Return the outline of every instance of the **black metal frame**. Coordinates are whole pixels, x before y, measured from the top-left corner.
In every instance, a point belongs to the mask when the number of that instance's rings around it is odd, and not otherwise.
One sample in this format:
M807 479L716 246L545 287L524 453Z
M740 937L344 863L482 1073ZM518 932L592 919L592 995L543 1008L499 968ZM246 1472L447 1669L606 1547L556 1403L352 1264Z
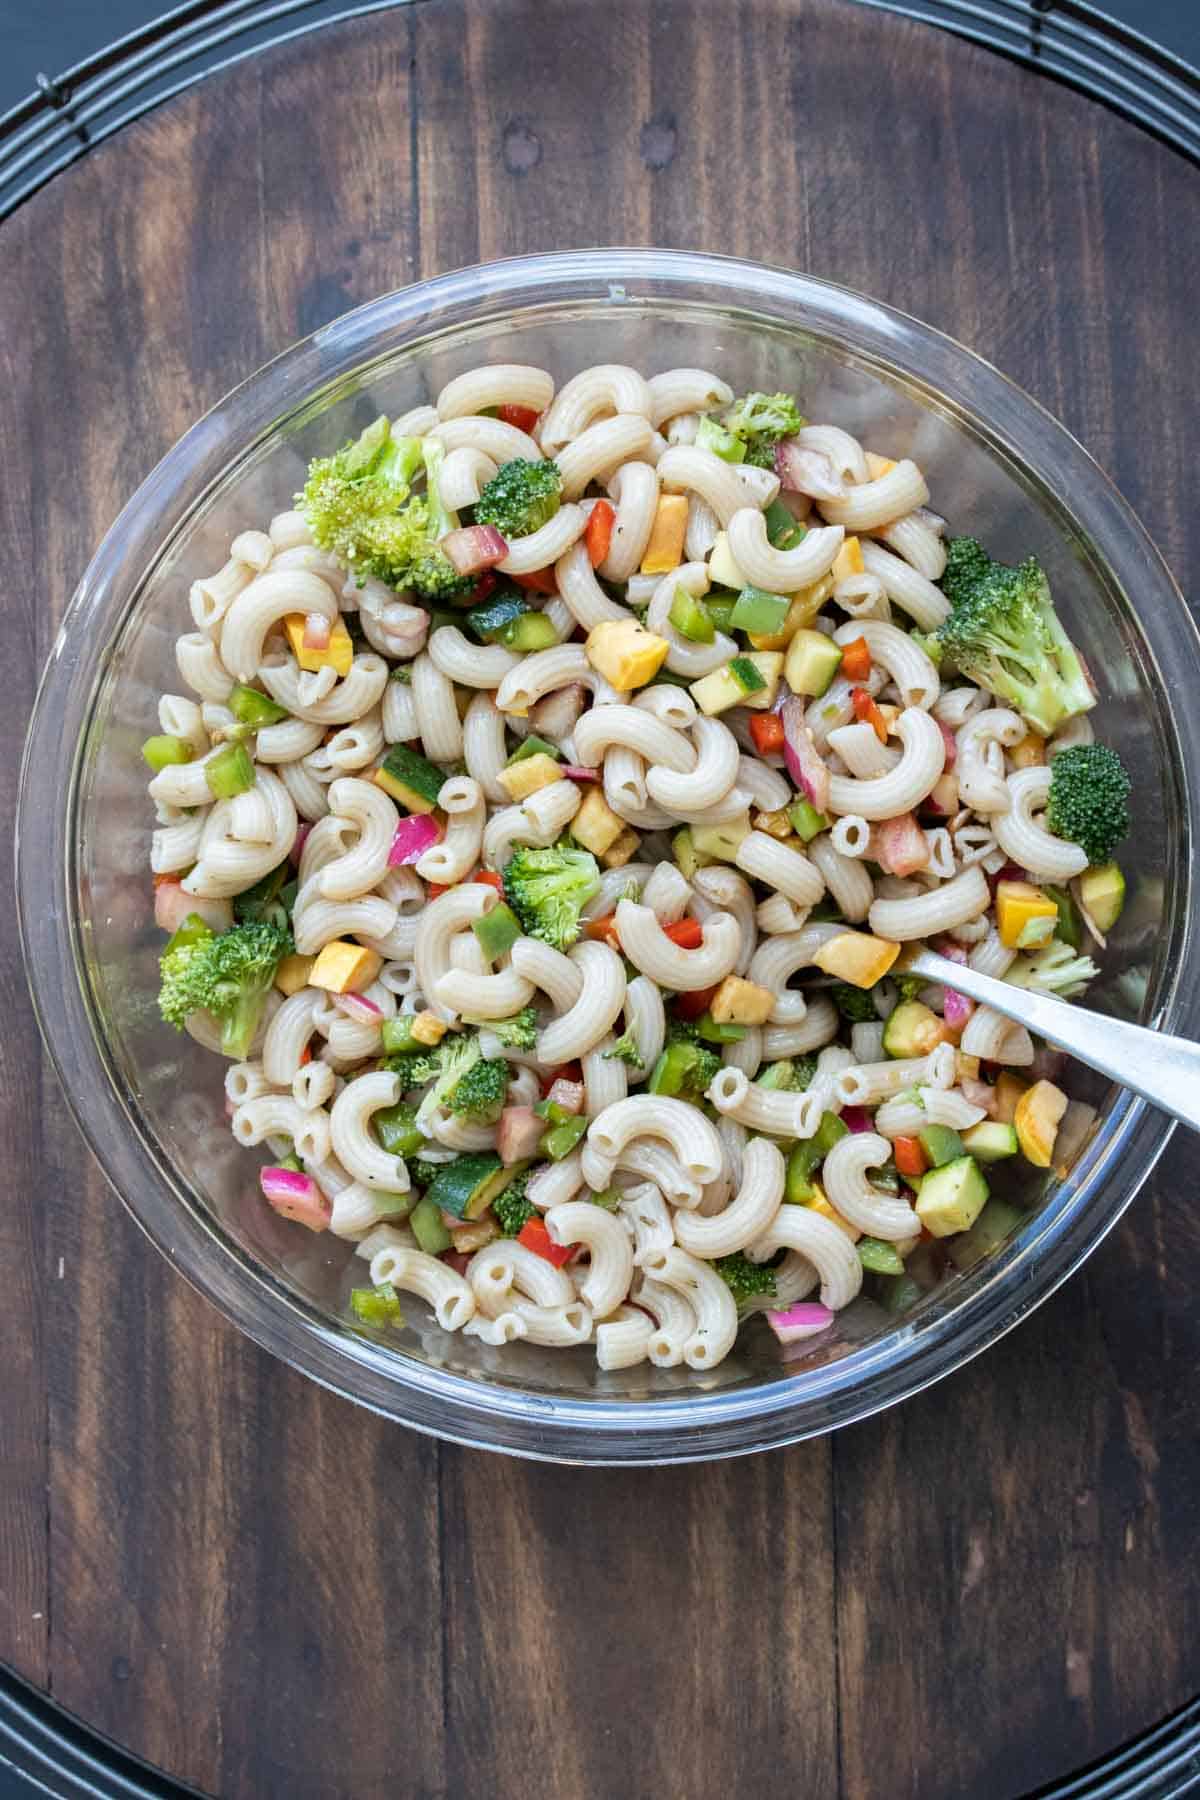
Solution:
M182 5L53 78L39 74L35 91L0 118L0 220L59 172L125 125L209 74L265 46L341 20L415 2L406 0L186 0ZM942 28L1065 82L1122 114L1200 164L1200 72L1082 0L856 0L860 4ZM0 1777L23 1778L22 1788L64 1800L197 1800L196 1791L176 1783L86 1727L0 1665ZM1068 1780L1043 1788L1030 1800L1177 1800L1200 1791L1200 1703L1198 1699L1111 1756Z
M99 141L215 70L265 46L337 21L414 1L410 0L186 0L183 4L55 77L39 74L34 91L0 118L0 219ZM943 28L1077 87L1200 163L1200 74L1176 56L1082 0L856 0L861 4Z

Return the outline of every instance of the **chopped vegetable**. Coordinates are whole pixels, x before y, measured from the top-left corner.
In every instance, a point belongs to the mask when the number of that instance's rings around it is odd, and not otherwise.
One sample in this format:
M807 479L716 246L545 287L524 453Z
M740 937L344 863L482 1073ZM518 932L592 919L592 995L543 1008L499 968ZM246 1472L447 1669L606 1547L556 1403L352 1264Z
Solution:
M161 957L159 1005L164 1020L181 1030L192 1012L207 1011L220 1023L222 1051L238 1062L246 1058L280 961L295 948L288 932L265 922L245 922L217 935L197 919L169 942Z
M850 681L856 683L866 682L870 674L872 662L869 646L865 637L861 636L842 646L841 673Z
M742 460L759 467L773 468L775 447L782 439L793 436L804 427L805 421L792 397L782 392L770 395L755 391L742 396L722 417L725 428L743 441L745 448Z
M1013 708L1044 737L1050 736L1065 720L1091 708L1097 699L1077 652L1056 617L1046 576L1033 558L1014 568L993 561L974 538L958 537L949 539L942 587L952 609L937 633L944 652L963 674Z
M1130 822L1128 802L1131 789L1130 779L1118 754L1107 746L1096 743L1072 746L1060 752L1053 762L1045 818L1046 828L1056 835L1078 844L1093 866L1107 863L1115 846L1129 834Z
M204 765L205 779L211 793L216 800L231 799L251 788L255 782L254 765L244 745L239 742L229 742L209 756Z
M382 958L375 952L363 946L343 940L332 940L323 947L309 973L309 984L334 993L358 991L372 983L382 967Z
M748 728L756 750L760 756L765 756L784 753L785 737L783 723L776 713L756 713L748 720Z
M178 736L164 734L149 737L143 742L141 753L148 765L157 773L169 766L185 764L193 760L196 751L190 742Z
M572 1258L576 1246L555 1244L540 1214L529 1218L517 1234L517 1242L559 1269Z
M772 1332L781 1343L787 1345L824 1332L833 1324L836 1316L831 1310L820 1303L800 1301L783 1311L769 1310L766 1316Z
M492 1201L492 1211L503 1237L518 1237L522 1229L529 1220L538 1216L536 1209L526 1196L530 1170L527 1165L517 1170L507 1185Z
M388 1326L399 1329L405 1324L398 1295L392 1283L385 1282L376 1287L355 1287L350 1294L351 1309L362 1323L376 1327Z
M533 462L515 459L504 464L482 490L474 512L476 524L494 526L509 540L528 536L546 524L559 511L562 483L558 466L554 461Z
M591 566L596 569L609 554L616 510L608 500L600 499L592 505L584 535L584 542Z
M1065 1093L1048 1080L1039 1080L1022 1095L1016 1105L1012 1120L1022 1152L1028 1161L1040 1168L1049 1168L1052 1162L1055 1138L1068 1103Z
M666 574L680 566L684 560L683 551L688 511L688 498L681 494L660 494L647 544L641 561L641 573L646 574Z
M712 1267L730 1289L736 1301L741 1305L759 1296L775 1297L777 1289L775 1272L769 1265L753 1263L742 1251L714 1259Z
M692 595L681 584L677 584L668 617L670 624L684 637L693 642L712 643L715 639L715 627L711 616L703 601Z
M581 909L599 892L600 878L594 855L561 842L549 848L517 849L503 871L504 888L507 900L527 934L563 951L579 938Z
M332 1213L331 1204L311 1176L280 1166L273 1166L260 1169L260 1187L274 1212L315 1232L327 1230Z
M585 652L591 665L620 692L627 692L646 685L662 667L670 647L666 639L648 631L635 618L620 620L605 620L593 627L586 640Z
M417 862L426 851L441 840L443 833L442 827L430 813L420 813L401 819L397 826L387 859L389 867L409 866Z

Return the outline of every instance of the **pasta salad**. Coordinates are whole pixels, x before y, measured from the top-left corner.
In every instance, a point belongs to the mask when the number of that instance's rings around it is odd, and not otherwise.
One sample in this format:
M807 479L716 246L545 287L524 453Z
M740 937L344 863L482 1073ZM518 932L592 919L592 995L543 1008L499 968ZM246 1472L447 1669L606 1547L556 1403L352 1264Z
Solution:
M298 1225L353 1241L371 1276L350 1298L362 1327L400 1326L402 1293L420 1297L443 1327L498 1345L592 1346L599 1367L716 1367L755 1312L785 1345L821 1333L862 1288L902 1311L957 1260L1005 1237L1015 1215L989 1188L1009 1158L1051 1169L1074 1128L1054 1057L1001 1014L904 973L905 947L925 943L977 970L1069 998L1084 991L1124 895L1113 851L1128 827L1126 771L1088 723L1097 693L1034 561L1008 567L934 513L921 469L802 416L791 395L735 392L710 371L595 365L563 385L537 367L495 363L457 377L426 404L313 462L293 507L234 538L224 567L194 583L176 660L185 693L162 696L149 762L163 1018L227 1058L226 1107L238 1143L268 1148L263 1202Z

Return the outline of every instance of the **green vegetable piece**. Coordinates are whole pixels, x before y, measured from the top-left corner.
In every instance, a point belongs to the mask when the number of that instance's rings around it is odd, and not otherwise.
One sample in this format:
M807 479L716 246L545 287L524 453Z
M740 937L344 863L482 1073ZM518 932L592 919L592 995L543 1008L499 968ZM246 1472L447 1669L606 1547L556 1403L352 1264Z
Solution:
M745 447L743 440L712 417L707 415L701 417L694 442L696 448L705 449L728 463L743 462Z
M788 808L788 817L793 829L805 842L809 842L822 832L830 829L832 822L824 813L820 812L806 799L800 798Z
M972 1225L959 1235L952 1237L947 1247L949 1256L956 1268L963 1270L971 1267L1005 1243L1022 1222L1024 1216L1019 1209L1007 1202L994 1197L989 1199Z
M731 676L743 693L750 694L765 690L767 683L754 663L747 657L738 656L732 659L728 666Z
M705 598L705 608L716 629L728 634L732 629L732 614L737 602L737 596L732 594L715 594L710 592Z
M251 788L255 783L254 765L243 743L227 743L212 754L204 764L206 782L215 799L231 799Z
M554 846L542 849L519 848L503 870L505 897L527 934L562 950L569 949L579 936L582 909L600 890L600 872L595 857L563 840Z
M1080 845L1092 867L1106 865L1116 845L1129 834L1130 818L1128 803L1132 785L1118 754L1103 744L1074 745L1060 752L1053 761L1045 815L1047 828L1054 834Z
M715 625L703 601L690 594L681 584L677 584L668 617L669 621L682 636L693 642L712 643L715 639Z
M289 717L287 710L268 695L248 685L236 683L227 698L226 704L240 723L256 730L281 722Z
M763 511L768 540L773 547L783 550L795 548L807 536L807 529L803 522L795 518L782 500L777 498Z
M515 459L502 465L497 474L485 485L475 506L475 523L494 525L507 540L530 535L548 522L559 510L562 482L557 464L552 461L533 462L522 459Z
M775 634L780 631L788 615L791 604L789 597L771 593L753 586L746 586L740 593L732 611L731 620L734 629L757 635Z
M722 1044L742 1041L746 1035L748 1027L735 1022L715 1021L710 1012L705 1012L697 1022L698 1035L705 1042Z
M1119 918L1124 906L1126 895L1125 879L1118 863L1112 862L1099 867L1089 868L1079 880L1080 899L1099 931L1106 933L1112 930Z
M814 1136L797 1144L789 1154L785 1180L785 1200L794 1204L808 1204L817 1197L816 1186L812 1178L814 1172L836 1142L848 1134L848 1129L836 1114L825 1112Z
M1078 655L1055 613L1046 576L1032 557L1016 568L993 561L975 538L957 537L948 540L942 586L952 610L937 632L943 652L964 675L998 697L999 702L1013 707L1037 732L1049 737L1065 720L1091 708L1096 698ZM1116 825L1117 788L1105 780L1104 831ZM1061 762L1085 747L1063 752L1055 761L1052 788Z
M783 438L792 436L803 427L805 422L792 397L784 393L769 395L756 391L743 396L723 415L726 428L743 439L746 446L743 460L761 467L774 467L774 446Z
M528 654L555 646L560 642L559 634L552 622L542 611L529 610L501 628L496 635L496 641L514 653Z
M984 1119L962 1134L963 1149L984 1165L1016 1155L1019 1150L1019 1141L1013 1124Z
M385 1282L376 1287L356 1287L351 1291L350 1300L352 1311L361 1322L370 1326L403 1328L404 1320L398 1294L391 1283Z
M501 630L532 610L530 605L522 595L515 592L492 596L487 600L469 610L466 616L469 625L483 641L494 641Z
M187 740L175 735L163 734L148 737L142 744L142 756L156 774L168 766L185 764L193 760L195 753L193 745Z
M382 1048L387 1055L400 1056L428 1053L430 1046L420 1043L413 1035L414 1014L400 1014L393 1018L385 1020L381 1028Z
M437 1256L452 1246L452 1238L441 1216L441 1211L429 1192L413 1208L409 1222L419 1248L427 1254ZM448 1168L455 1165L443 1165Z
M741 1251L714 1260L711 1266L729 1287L739 1307L758 1297L774 1297L777 1291L775 1270L766 1264L755 1264Z
M840 1015L850 1023L865 1023L878 1024L879 1020L871 990L858 988L843 983L833 987L831 996Z
M234 916L239 922L262 921L273 923L283 929L289 928L291 907L295 898L295 885L291 878L291 865L286 859L259 881L233 899Z
M502 1192L512 1178L514 1170L503 1166L498 1155L489 1151L458 1156L453 1162L441 1165L425 1196L443 1211L463 1220L477 1220L497 1195Z
M491 911L472 922L472 929L485 956L490 962L494 962L507 953L522 934L520 923L510 908L501 901Z
M528 1162L515 1166L511 1172L512 1178L503 1190L492 1199L492 1212L503 1236L516 1238L530 1218L538 1216L537 1210L528 1199L526 1191L531 1168Z
M585 1193L585 1199L609 1212L615 1212L624 1196L620 1189L612 1187L600 1192L589 1191Z
M988 1198L989 1190L979 1166L971 1156L964 1154L927 1172L922 1179L915 1209L924 1226L935 1236L942 1237L966 1230L974 1223Z
M559 1161L571 1154L587 1130L589 1121L585 1116L569 1115L566 1119L549 1127L539 1142L539 1153L553 1161Z
M390 1107L379 1109L372 1115L371 1122L375 1135L381 1146L388 1154L404 1157L415 1156L427 1141L416 1124L416 1108L403 1102Z
M903 1261L893 1243L871 1237L862 1237L857 1242L856 1249L864 1269L884 1275L902 1275L904 1271Z
M531 1003L509 1019L484 1021L470 1020L464 1022L472 1025L484 1027L496 1036L503 1045L521 1049L532 1049L536 1046L537 1026L537 1017L535 1008Z
M159 1006L165 1021L181 1029L194 1011L210 1011L220 1024L222 1052L233 1060L245 1060L280 960L295 949L290 932L266 921L245 922L217 935L192 915L172 938L161 956Z
M1043 883L1043 891L1055 904L1058 909L1058 919L1055 934L1059 939L1077 951L1081 948L1083 928L1078 909L1068 889Z
M556 760L560 760L562 753L554 744L532 733L519 746L508 759L508 767L539 754L545 754Z
M893 1315L906 1313L924 1297L924 1290L909 1274L905 1273L891 1278L887 1283L881 1298L881 1302L885 1310Z
M756 1085L772 1091L792 1091L794 1072L794 1066L789 1058L770 1063L756 1078Z
M952 1162L964 1155L963 1140L955 1130L944 1125L930 1124L922 1129L918 1134L919 1141L932 1166L936 1168Z
M409 812L426 814L433 811L446 776L443 770L423 756L401 744L391 745L374 778L378 785Z

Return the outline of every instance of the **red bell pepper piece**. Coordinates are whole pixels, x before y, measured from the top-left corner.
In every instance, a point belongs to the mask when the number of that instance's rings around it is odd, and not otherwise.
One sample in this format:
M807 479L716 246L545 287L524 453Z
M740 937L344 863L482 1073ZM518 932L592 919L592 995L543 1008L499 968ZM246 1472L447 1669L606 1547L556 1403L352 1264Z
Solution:
M843 646L843 657L840 672L847 680L857 683L865 682L870 674L872 663L870 651L865 637L860 637Z
M552 566L541 570L520 574L512 574L509 578L522 588L528 591L554 596L558 592L555 572Z
M717 990L715 985L706 990L679 993L674 996L673 1011L677 1019L691 1021L699 1018L709 1009L711 1001Z
M518 1242L559 1269L574 1255L575 1245L558 1245L554 1243L541 1216L527 1220L517 1237Z
M691 950L701 948L703 943L701 922L688 916L664 928L664 933L673 943L682 948Z
M781 717L772 713L752 713L749 720L749 731L757 751L761 755L784 752L785 734Z
M498 407L497 416L504 422L528 434L532 433L540 415L535 409L515 404L503 404Z
M897 1171L901 1176L916 1177L925 1173L929 1165L922 1146L917 1137L901 1136L893 1140L893 1156Z
M599 499L592 508L584 534L584 541L592 568L597 567L609 553L616 511L608 500Z
M867 689L861 687L857 687L852 690L851 700L855 716L859 721L871 724L880 743L886 743L888 734L886 721L876 702Z

